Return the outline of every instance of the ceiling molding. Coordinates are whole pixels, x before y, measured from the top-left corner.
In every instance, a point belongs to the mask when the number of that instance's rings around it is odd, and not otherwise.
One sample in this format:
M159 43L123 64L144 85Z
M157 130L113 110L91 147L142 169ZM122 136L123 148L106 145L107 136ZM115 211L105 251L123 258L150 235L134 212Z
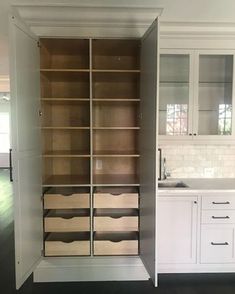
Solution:
M31 29L34 33L40 36L47 36L53 33L56 36L62 35L69 32L66 28L78 28L82 30L76 31L76 35L97 36L106 35L106 37L113 37L112 31L114 32L114 36L123 36L140 37L157 17L162 14L162 8L145 5L140 6L132 5L92 5L85 2L78 5L60 4L46 4L28 5L30 4L13 5L13 12L23 20ZM117 31L121 29L119 33ZM73 33L75 35L75 29Z
M201 39L231 39L235 38L235 23L223 23L217 22L219 23L193 22L172 22L162 21L160 28L160 36L164 39L178 37L178 38Z

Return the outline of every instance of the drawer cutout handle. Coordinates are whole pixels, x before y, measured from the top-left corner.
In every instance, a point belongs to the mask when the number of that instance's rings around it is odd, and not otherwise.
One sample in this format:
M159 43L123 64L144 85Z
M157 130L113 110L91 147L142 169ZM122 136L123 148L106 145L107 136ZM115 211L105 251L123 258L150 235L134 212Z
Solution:
M123 193L109 193L113 196L119 196Z
M221 202L214 202L213 200L212 204L217 205L224 205L225 204L226 205L231 203L229 201Z
M212 219L230 219L230 217L228 216L212 216Z
M211 242L211 245L218 246L230 245L229 244L228 242L221 242L219 243L215 242Z

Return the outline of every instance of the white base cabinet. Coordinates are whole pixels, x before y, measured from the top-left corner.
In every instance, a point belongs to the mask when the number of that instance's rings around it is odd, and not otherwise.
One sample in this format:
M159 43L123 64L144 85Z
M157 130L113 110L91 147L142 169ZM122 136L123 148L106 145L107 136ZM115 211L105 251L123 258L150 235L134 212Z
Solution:
M172 273L231 272L235 271L235 213L234 206L235 194L227 192L222 193L220 192L200 194L198 196L189 192L188 194L182 193L160 194L158 205L158 273Z

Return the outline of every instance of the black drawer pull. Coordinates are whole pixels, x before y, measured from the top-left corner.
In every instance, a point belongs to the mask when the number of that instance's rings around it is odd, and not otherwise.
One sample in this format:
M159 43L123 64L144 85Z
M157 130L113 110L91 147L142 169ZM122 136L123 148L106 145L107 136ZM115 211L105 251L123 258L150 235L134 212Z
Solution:
M227 216L212 216L212 219L228 219L231 217Z
M229 245L229 243L227 242L220 243L212 242L211 241L211 245L219 245L217 246Z
M222 204L220 205L229 204L231 203L229 201L223 202L214 202L213 200L212 204L218 205L217 204L219 205Z

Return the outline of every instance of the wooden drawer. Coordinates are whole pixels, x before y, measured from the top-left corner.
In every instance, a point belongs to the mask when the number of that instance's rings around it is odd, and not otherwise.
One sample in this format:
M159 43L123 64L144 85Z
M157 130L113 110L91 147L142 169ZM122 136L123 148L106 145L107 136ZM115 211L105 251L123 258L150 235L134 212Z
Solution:
M227 224L235 223L235 210L202 210L202 223L215 224Z
M216 196L210 197L212 196L206 196L202 197L202 209L235 209L235 196L227 195L226 194L222 196Z
M203 225L201 233L201 263L231 263L235 261L234 254L234 227L230 225Z
M94 217L94 230L97 231L138 231L138 217L133 216L121 217L117 219L117 218L110 217L106 217L96 216L98 217Z
M66 188L53 188L49 190L44 194L44 209L63 209L84 208L89 208L90 206L90 194L85 192L87 191L83 189L78 189L72 188L74 189Z
M99 190L94 193L94 208L138 208L139 205L138 192L133 192L135 191L119 188L111 188L113 189L108 188L110 189L105 189Z
M138 255L138 236L135 232L125 233L127 232L121 233L102 233L96 232L94 235L94 255Z
M90 255L90 243L89 239L90 235L88 234L71 234L65 235L53 233L46 238L45 243L45 256L77 256Z

